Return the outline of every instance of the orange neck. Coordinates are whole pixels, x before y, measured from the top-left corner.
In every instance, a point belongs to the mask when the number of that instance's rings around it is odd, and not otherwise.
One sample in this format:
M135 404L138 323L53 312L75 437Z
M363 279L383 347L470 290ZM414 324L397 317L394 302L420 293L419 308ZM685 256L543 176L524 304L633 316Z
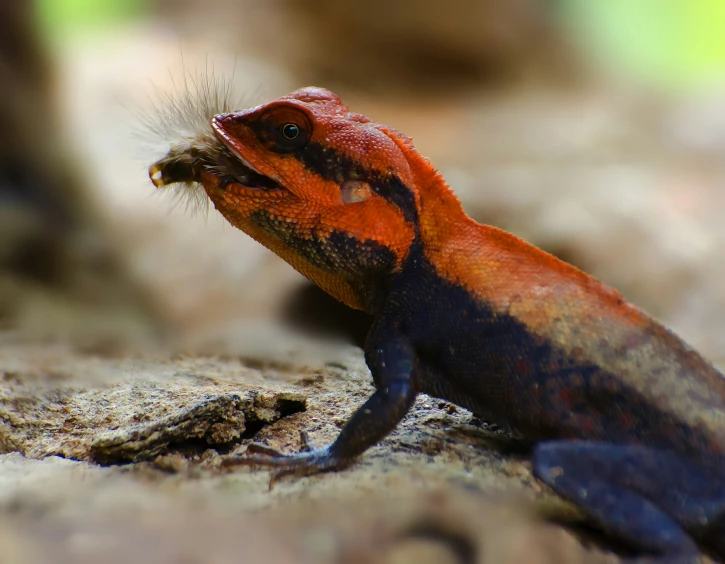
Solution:
M425 161L413 163L411 166L418 189L419 201L419 213L420 235L423 245L427 248L435 248L444 246L447 241L459 236L461 227L473 223L472 219L465 213L460 202L440 174Z

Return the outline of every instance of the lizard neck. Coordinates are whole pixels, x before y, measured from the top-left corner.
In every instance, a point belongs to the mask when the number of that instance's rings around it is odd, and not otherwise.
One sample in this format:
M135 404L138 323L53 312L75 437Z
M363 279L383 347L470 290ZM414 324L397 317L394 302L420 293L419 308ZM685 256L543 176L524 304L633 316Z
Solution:
M475 222L465 213L458 199L439 174L426 163L419 170L415 171L416 186L421 187L417 190L416 205L416 224L415 235L401 269L393 273L377 277L363 285L364 289L365 310L375 315L383 309L390 291L400 276L410 275L411 270L415 272L426 255L430 259L443 250L457 238L462 236L461 230Z
M460 237L460 232L463 227L473 223L472 219L466 214L459 200L439 173L428 165L416 175L419 187L418 237L424 249L439 250L443 248L454 239Z

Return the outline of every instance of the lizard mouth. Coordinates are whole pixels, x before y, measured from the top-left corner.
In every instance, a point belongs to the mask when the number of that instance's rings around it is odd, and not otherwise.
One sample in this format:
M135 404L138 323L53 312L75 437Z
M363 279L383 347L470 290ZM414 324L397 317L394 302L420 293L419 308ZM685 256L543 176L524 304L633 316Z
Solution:
M242 173L235 175L240 179L240 183L247 188L266 189L281 189L282 178L278 175L274 174L270 175L263 173L250 162L240 151L234 140L223 128L223 122L228 114L220 114L211 119L211 123L212 129L217 138L223 145L228 152L232 154L236 161L233 167ZM246 184L250 181L253 185Z
M163 158L151 165L149 172L150 179L158 189L175 184L202 184L202 176L205 172L218 178L218 187L223 189L232 184L239 185L247 189L265 191L281 190L282 186L275 180L259 172L221 140L214 138L213 142L172 148Z
M273 190L279 190L282 188L278 182L247 165L248 163L235 154L233 155L222 154L219 158L219 162L211 172L220 177L220 188L224 188L231 184L238 184L248 189L268 191Z

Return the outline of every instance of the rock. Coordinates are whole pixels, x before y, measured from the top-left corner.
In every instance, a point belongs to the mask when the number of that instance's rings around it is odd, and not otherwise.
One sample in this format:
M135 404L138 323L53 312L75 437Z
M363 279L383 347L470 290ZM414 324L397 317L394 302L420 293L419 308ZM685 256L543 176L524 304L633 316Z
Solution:
M488 562L516 562L522 553L533 554L531 562L579 562L584 552L576 540L560 528L539 523L529 504L532 500L554 499L532 478L529 464L503 453L497 445L506 443L506 433L493 431L462 409L422 396L395 432L345 471L298 479L283 479L270 491L268 471L221 466L222 457L242 451L253 441L287 452L301 449L300 430L307 431L313 444L322 445L334 439L347 418L373 391L360 349L343 346L341 358L322 355L310 365L276 361L242 350L240 357L166 354L101 357L56 343L39 343L0 333L0 410L5 450L17 452L0 456L0 537L10 540L0 553L19 562L95 562L102 561L175 562L185 554L189 562L226 562L240 551L276 562L425 562L472 553Z
M7 489L0 480L0 561L4 564L21 564L123 562L166 564L181 562L267 562L298 564L306 562L356 564L370 563L393 564L439 562L563 564L606 562L605 557L584 551L573 537L561 529L538 521L525 502L495 499L456 487L441 487L422 492L415 484L402 482L393 490L369 490L347 500L298 498L253 514L236 510L235 498L221 488L204 489L202 497L190 488L171 490L144 483L116 469L95 468L87 463L58 459L32 460L16 455L0 455L0 476L16 473L18 478L12 499L7 499Z

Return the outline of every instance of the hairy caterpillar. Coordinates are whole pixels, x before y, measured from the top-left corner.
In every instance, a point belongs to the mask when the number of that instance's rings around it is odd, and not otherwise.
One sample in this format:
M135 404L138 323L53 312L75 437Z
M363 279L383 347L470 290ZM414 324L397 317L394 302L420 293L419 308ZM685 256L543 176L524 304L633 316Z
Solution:
M176 204L183 204L188 212L206 212L210 202L199 180L202 169L223 177L231 177L246 181L254 173L244 166L218 139L211 128L210 121L215 115L231 112L242 107L249 107L249 98L256 98L258 93L246 97L246 102L234 93L234 77L218 77L208 72L193 75L185 70L181 86L175 83L172 92L157 91L157 100L153 103L150 111L140 112L142 137L164 143L165 154L149 167L149 177L155 186L171 193Z

